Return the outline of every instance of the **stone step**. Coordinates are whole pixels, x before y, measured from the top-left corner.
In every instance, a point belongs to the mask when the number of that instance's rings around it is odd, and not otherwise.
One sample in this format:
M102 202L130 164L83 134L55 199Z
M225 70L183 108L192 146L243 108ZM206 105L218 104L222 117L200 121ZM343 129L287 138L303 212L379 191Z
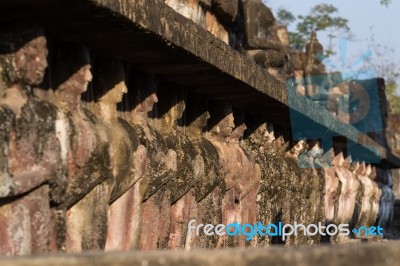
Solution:
M109 265L116 266L128 266L132 265L151 266L200 265L204 266L211 265L227 266L264 265L274 265L285 266L306 265L315 266L319 265L330 266L345 265L358 266L373 265L386 266L398 265L400 258L400 242L396 241L389 241L391 242L351 245L353 244L334 246L283 248L277 247L250 249L239 249L189 252L181 251L128 252L124 253L92 253L61 255L55 255L35 257L1 258L0 262L2 266L19 266L26 265L37 266L47 265L70 266L78 265L95 266Z

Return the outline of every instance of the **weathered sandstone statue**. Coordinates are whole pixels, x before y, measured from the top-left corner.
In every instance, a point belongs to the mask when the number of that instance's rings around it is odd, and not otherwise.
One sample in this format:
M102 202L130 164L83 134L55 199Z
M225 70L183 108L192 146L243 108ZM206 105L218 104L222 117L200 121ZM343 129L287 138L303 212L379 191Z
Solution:
M264 224L283 222L289 222L289 213L284 202L286 201L286 180L283 175L282 158L282 153L278 152L273 146L275 140L273 125L260 118L249 117L250 134L244 141L243 147L253 160L261 166L261 179L259 185L259 192L256 200L258 213L257 220ZM268 236L256 235L257 246L268 246L282 240Z
M309 207L309 215L306 216L306 219L308 219L307 223L311 223L318 224L319 222L323 223L326 222L325 213L325 195L324 191L326 187L325 181L324 172L323 168L329 165L330 167L331 157L328 150L324 155L324 151L319 140L314 140L308 142L308 146L310 147L308 151L309 156L312 158L312 165L311 169L301 169L304 171L304 175L311 179L308 183L307 180L303 194L303 198L307 203ZM307 237L307 244L309 245L318 244L324 240L323 236L319 235Z
M369 178L369 173L370 175L371 168L366 167L365 163L363 161L356 169L357 178L361 181L362 186L362 190L361 207L359 213L358 223L358 227L363 226L369 227L374 225L370 216L372 207L371 201L373 194L374 185L373 183L374 181Z
M339 180L341 188L338 199L337 209L336 216L334 222L337 224L344 223L348 223L350 219L346 219L348 215L346 215L346 208L347 210L346 204L348 201L350 194L350 190L348 182L348 180L345 175L345 172L343 168L344 160L343 154L341 151L333 160L332 164L334 168L335 172L335 174Z
M350 227L355 227L359 222L360 215L362 207L363 192L363 185L359 176L362 172L363 171L360 162L351 162L351 157L348 157L347 160L349 162L349 170L352 174L356 181L357 185L353 187L353 191L355 188L356 190L352 192L355 194L354 204L352 217L349 223Z
M355 213L357 197L359 193L360 183L355 174L351 171L350 166L350 158L344 159L343 152L339 152L337 156L334 158L332 163L335 170L335 173L339 180L341 186L337 208L336 216L334 220L335 224L349 224L354 227L359 214L353 215ZM338 235L334 237L334 241L338 243L345 243L354 241L347 236L342 236Z
M338 190L339 184L339 180L335 172L335 170L333 166L326 164L324 165L323 166L323 170L325 182L324 196L325 206L325 215L326 223L328 224L333 223L334 219L335 218L337 214L335 212L335 202L337 202L338 197L340 193ZM331 153L333 158L333 150L332 148L329 152Z
M166 146L166 143L161 134L150 123L149 113L153 112L153 106L159 101L156 93L157 87L157 82L154 75L136 71L129 72L129 92L127 96L128 100L127 114L127 118L135 129L139 137L141 144L142 142L148 151L149 157L149 168L146 174L149 184L146 189L144 196L145 200L153 195L173 177L176 170L176 152Z
M395 200L392 189L386 184L382 185L381 186L382 196L381 196L379 208L378 219L377 224L383 228L388 228L392 218L394 205L394 200Z
M177 172L174 179L169 182L168 187L171 192L171 221L168 247L173 249L185 247L187 232L187 224L194 216L197 205L195 194L195 187L204 175L204 159L193 143L181 132L178 122L182 117L185 106L183 91L174 84L163 84L159 91L159 94L157 128L165 138L168 148L177 152Z
M129 90L127 97L126 116L137 133L140 141L146 147L148 155L148 170L143 177L144 181L141 188L143 196L141 226L139 249L146 250L161 248L162 243L167 242L169 237L170 215L170 191L167 187L167 183L173 178L177 170L177 155L175 151L168 148L166 143L163 137L150 123L149 113L153 111L153 105L159 101L156 94L157 82L154 76L149 74L131 70L129 74L128 84Z
M352 218L355 206L357 193L359 188L360 183L355 176L350 170L349 160L343 157L343 152L340 152L334 160L334 164L335 172L340 182L341 186L341 191L340 191L338 208L337 217L337 223L350 223Z
M49 240L52 234L50 225L50 201L56 204L62 201L65 182L65 162L62 157L61 145L56 126L57 110L54 105L36 99L32 94L32 87L41 84L47 65L47 53L46 40L42 29L32 22L17 22L0 28L0 59L2 82L0 105L0 222L0 253L4 255L16 255L45 253L49 251Z
M371 220L367 223L370 223L375 224L377 220L379 212L380 206L379 207L382 194L382 190L381 189L376 181L376 168L375 166L367 165L370 169L370 171L367 169L367 173L370 172L369 177L373 182L373 191L371 199L371 204L372 208L370 210L370 218Z
M241 139L246 128L243 118L237 117L237 124L234 123L233 111L231 105L226 102L213 102L210 106L210 114L211 118L209 123L210 127L208 138L217 149L219 156L221 168L224 178L226 190L222 203L222 218L223 224L228 224L236 222L243 224L248 223L255 224L257 215L256 198L261 174L259 165L252 162L239 144L239 140ZM225 246L233 246L238 245L243 246L251 244L245 241L245 237L231 237L225 236L220 238L220 245Z
M360 190L361 184L354 172L352 171L351 162L351 158L350 156L345 159L345 161L343 165L346 170L346 176L348 180L350 188L350 198L349 196L346 212L349 218L350 224L350 225L354 225L357 221L358 217L358 213L360 206L359 206L361 202L361 195ZM356 214L355 218L354 214Z
M287 197L286 199L289 203L290 219L291 223L305 224L316 224L324 222L324 218L323 211L324 211L323 196L324 181L322 172L319 165L322 151L318 141L309 141L299 140L293 147L290 152L287 152L285 161L287 165L287 169L285 175L288 180L286 189ZM320 243L320 235L310 236L306 236L303 229L296 237L290 236L285 243L287 245L311 245Z
M95 65L94 85L94 91L96 94L96 104L95 109L97 114L102 120L108 128L108 135L113 154L113 171L114 183L109 185L109 191L110 195L109 200L110 205L108 213L108 231L106 245L106 250L127 250L138 247L141 219L141 205L143 197L143 191L141 191L141 180L147 169L147 151L145 147L139 143L138 135L130 125L124 120L118 117L117 108L117 104L122 101L122 96L127 92L127 88L125 84L125 74L123 62L114 59L98 58Z
M243 224L248 223L253 224L257 222L257 216L258 214L256 201L259 189L259 185L261 178L261 170L260 165L254 162L251 157L247 154L243 148L243 141L244 133L247 128L245 124L245 113L237 111L234 114L235 129L233 130L231 136L226 140L233 146L235 146L237 157L239 162L242 162L242 166L245 173L239 181L241 188L240 202L241 206L241 219ZM256 240L252 239L250 243L247 239L245 243L245 237L242 237L240 244L242 246L256 246Z
M80 252L84 250L104 250L107 231L107 216L110 185L113 181L110 148L108 142L106 127L90 112L81 106L81 94L87 90L88 84L92 79L89 51L82 46L71 44L65 44L59 48L55 57L54 74L55 91L54 96L55 103L65 114L64 118L69 126L68 145L68 184L65 199L56 209L66 210L66 244L65 248L67 252ZM62 236L61 228L57 234Z
M186 107L185 112L185 116L186 122L185 133L195 146L204 159L204 174L195 188L195 193L197 204L197 224L221 224L222 220L222 214L221 209L222 201L222 197L225 193L225 184L220 169L218 153L216 149L209 140L205 139L203 131L207 124L207 121L210 116L208 109L208 104L207 100L199 95L189 94L186 99L185 103ZM216 248L218 241L218 237L215 233L213 236L202 235L195 237L194 232L191 232L191 238L187 238L185 245L186 249L191 249L196 247L201 248Z
M384 169L377 169L377 177L381 182L379 183L381 191L381 196L379 206L379 210L377 224L388 231L388 229L393 216L394 206L395 197L393 192L392 187L393 182L390 170Z

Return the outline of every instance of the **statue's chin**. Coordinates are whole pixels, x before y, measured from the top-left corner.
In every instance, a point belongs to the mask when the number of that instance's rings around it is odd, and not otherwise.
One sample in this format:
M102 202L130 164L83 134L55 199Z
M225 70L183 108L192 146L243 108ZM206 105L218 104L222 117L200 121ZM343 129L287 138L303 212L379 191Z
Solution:
M30 74L32 75L27 75L27 78L26 83L32 85L38 85L42 83L44 78L43 72L41 71L35 71L37 72Z
M33 85L38 85L42 83L43 81L43 77L35 77L29 78L29 77L25 80L26 84Z

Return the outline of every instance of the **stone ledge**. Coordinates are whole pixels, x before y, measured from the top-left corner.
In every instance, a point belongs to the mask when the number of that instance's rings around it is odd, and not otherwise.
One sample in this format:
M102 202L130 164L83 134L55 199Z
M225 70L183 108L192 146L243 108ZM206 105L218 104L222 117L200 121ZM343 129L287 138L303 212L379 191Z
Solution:
M38 257L18 257L0 258L0 262L2 266L43 265L51 265L68 266L72 265L101 266L123 266L133 265L152 266L161 265L165 266L186 265L199 265L240 266L249 265L253 266L260 265L278 265L282 266L305 265L318 265L331 266L344 265L361 266L370 265L389 266L396 265L400 259L400 242L395 241L384 243L358 244L352 245L309 247L288 248L272 247L268 248L246 249L216 250L210 251L163 251L141 252L113 253L94 253L44 256Z

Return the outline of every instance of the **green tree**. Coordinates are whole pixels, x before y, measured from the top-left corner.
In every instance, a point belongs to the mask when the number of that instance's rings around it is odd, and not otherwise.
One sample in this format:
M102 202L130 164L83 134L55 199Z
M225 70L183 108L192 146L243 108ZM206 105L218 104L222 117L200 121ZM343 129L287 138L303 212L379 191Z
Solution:
M302 50L309 40L312 30L316 30L328 32L328 36L330 40L329 46L326 50L325 56L329 56L334 55L332 43L334 38L339 37L344 37L348 39L351 35L350 30L347 24L349 20L337 15L338 9L332 5L326 4L319 4L312 8L307 16L297 16L285 9L279 9L277 12L277 20L279 24L288 26L297 21L296 27L296 31L289 31L289 38L292 49L298 50ZM373 69L376 73L378 77L383 77L386 82L386 93L391 109L391 113L400 114L400 96L397 92L400 82L400 68L393 60L396 58L394 50L384 45L379 44L375 39L372 33L367 41L370 50L372 50L374 56L366 58L361 69L368 70ZM380 0L381 4L387 7L391 4L392 0Z
M386 45L383 45L377 42L374 35L372 33L367 41L369 49L373 52L373 56L367 58L364 62L362 69L372 69L376 72L377 76L385 79L386 86L385 90L387 98L390 104L391 112L396 114L400 114L400 97L397 92L398 86L400 83L400 68L397 63L393 61L396 57L395 50Z
M308 41L313 30L323 31L327 31L331 42L335 38L341 36L348 35L350 34L350 30L347 24L349 20L337 15L338 10L335 6L328 4L318 4L311 9L307 16L300 15L296 18L290 11L283 9L279 9L277 13L278 23L289 25L297 20L296 28L296 32L289 31L289 38L292 48L296 50L302 50ZM328 56L333 53L329 46L325 53Z
M278 9L277 16L277 20L278 24L283 25L288 25L292 23L296 20L296 17L289 11L285 9Z
M391 2L391 0L380 0L380 3L385 6L388 7Z

